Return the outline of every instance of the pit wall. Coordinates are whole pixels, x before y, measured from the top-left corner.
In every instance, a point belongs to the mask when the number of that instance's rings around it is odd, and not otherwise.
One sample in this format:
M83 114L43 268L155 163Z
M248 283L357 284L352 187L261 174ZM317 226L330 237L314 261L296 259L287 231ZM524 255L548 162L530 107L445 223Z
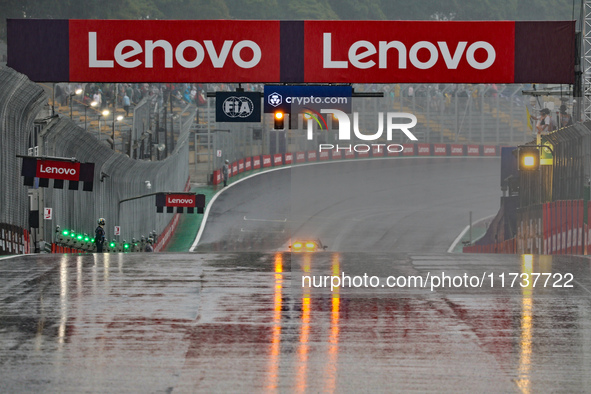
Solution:
M500 155L500 147L493 145L477 145L416 143L414 144L402 144L404 149L400 152L388 152L384 146L374 146L369 152L356 152L351 150L313 151L304 151L292 153L282 153L271 155L258 155L237 160L230 164L229 177L250 171L286 165L309 163L337 160L394 157L454 157L471 156L476 157ZM221 168L214 171L210 176L211 184L217 185L223 182Z
M520 209L517 214L517 231L515 237L500 242L484 243L468 246L463 248L464 253L508 253L529 254L562 255L568 254L587 255L591 250L591 234L588 225L591 219L591 202L582 200L566 200L547 203L531 207Z

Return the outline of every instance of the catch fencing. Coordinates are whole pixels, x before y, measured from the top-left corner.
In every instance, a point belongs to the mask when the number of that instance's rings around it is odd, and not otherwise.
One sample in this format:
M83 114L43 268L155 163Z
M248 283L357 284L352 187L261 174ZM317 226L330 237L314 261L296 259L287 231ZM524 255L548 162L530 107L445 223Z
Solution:
M53 211L53 220L40 220L40 228L36 241L52 242L55 237L56 226L92 235L100 217L106 218L106 231L108 239L127 240L140 237L154 231L159 235L171 222L175 214L156 213L155 196L119 203L122 200L156 192L188 190L188 154L189 150L188 137L192 124L191 118L182 123L182 129L177 135L175 147L166 159L155 162L144 156L144 160L135 160L123 154L115 152L108 143L100 142L92 132L87 132L66 117L44 117L43 112L47 97L40 87L5 66L0 71L0 113L1 163L0 180L2 189L0 202L3 206L0 222L25 229L29 228L29 197L42 212L44 207L51 207ZM73 157L82 162L95 162L95 168L92 192L53 188L50 180L50 187L27 190L20 174L22 160L14 155L29 153L30 139L33 134L37 140L35 149L30 151L38 156ZM114 236L114 226L120 226L120 236ZM36 129L34 123L36 118L43 118L36 121L41 127Z
M28 188L24 186L20 175L21 159L17 158L16 154L27 155L27 142L32 132L36 116L46 99L42 88L30 82L27 77L6 67L0 67L0 131L0 227L2 234L2 242L0 242L0 254L14 253L17 238L20 250L24 250L25 245L24 241L25 233L28 227L29 213Z

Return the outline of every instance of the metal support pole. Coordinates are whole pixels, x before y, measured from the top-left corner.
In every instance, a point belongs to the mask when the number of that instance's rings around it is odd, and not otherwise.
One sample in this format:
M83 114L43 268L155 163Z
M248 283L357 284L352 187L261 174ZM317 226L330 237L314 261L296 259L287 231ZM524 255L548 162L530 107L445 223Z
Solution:
M469 214L469 244L472 244L472 211L470 211Z

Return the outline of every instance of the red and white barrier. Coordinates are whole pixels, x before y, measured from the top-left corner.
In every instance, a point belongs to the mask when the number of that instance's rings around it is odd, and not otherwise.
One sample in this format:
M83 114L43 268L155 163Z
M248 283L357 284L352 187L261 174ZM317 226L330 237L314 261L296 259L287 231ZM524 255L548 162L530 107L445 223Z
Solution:
M357 152L352 149L334 149L330 151L304 151L293 153L256 156L245 158L232 163L229 176L234 176L239 173L275 166L298 164L312 162L374 157L419 156L423 157L434 156L440 157L449 156L499 156L500 149L493 145L469 145L437 143L433 144L423 143L408 143L402 145L402 152L390 151L384 146L373 146L367 151L361 151ZM222 181L221 168L213 171L212 185L219 185Z
M451 144L450 147L450 156L463 156L465 155L464 150L465 146L464 145L456 144Z
M429 144L424 144L420 143L422 144L417 144L417 148L418 156L430 156L431 154L431 145Z
M447 156L448 154L447 149L447 145L445 144L433 144L433 155L436 156Z
M306 153L304 152L297 152L296 155L296 163L302 163L306 162Z
M483 151L483 156L496 156L497 154L497 146L485 145L482 147Z
M260 169L261 167L261 157L259 156L254 156L253 159L253 169Z
M281 154L276 154L274 155L273 156L273 166L279 166L283 165L283 155Z
M480 146L478 145L467 145L466 148L466 155L469 156L480 156Z
M402 154L404 156L414 156L416 155L415 150L416 152L415 144L402 144L403 148L404 148Z

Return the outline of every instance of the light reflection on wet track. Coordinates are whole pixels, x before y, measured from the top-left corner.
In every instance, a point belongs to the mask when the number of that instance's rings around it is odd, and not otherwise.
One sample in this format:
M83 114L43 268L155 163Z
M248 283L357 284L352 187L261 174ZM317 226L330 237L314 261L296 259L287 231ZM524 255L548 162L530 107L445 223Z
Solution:
M299 255L297 254L153 254L148 261L138 255L51 255L20 257L2 261L0 316L0 379L4 391L96 392L295 391L303 392L380 391L546 392L551 391L583 392L591 386L591 267L588 259L575 257L399 255L382 269L421 274L441 270L479 275L484 268L498 272L572 272L577 280L573 289L538 289L530 286L510 291L498 288L484 292L478 289L420 294L375 289L359 294L344 288L329 295L292 284L293 268L337 274L356 261L374 271L384 264L383 256L324 253Z

